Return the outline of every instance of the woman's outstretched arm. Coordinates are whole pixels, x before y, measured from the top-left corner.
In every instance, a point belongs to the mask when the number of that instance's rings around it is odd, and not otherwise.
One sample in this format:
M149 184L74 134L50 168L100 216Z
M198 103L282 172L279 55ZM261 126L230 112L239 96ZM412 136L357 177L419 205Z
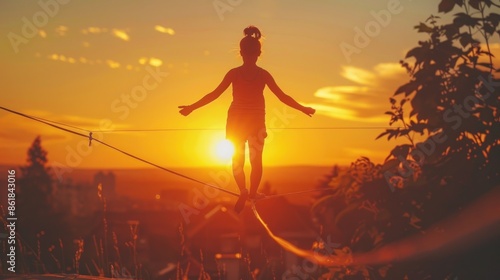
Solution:
M187 105L177 106L182 110L178 111L183 115L186 116L188 115L193 111L208 104L213 101L217 99L229 86L232 82L232 70L230 70L225 76L222 81L215 90L207 94L198 101L190 105L185 106Z
M306 107L300 104L296 101L290 96L283 92L279 87L270 73L266 71L266 83L269 88L278 98L281 101L285 104L291 107L300 111L309 116L311 116L315 113L315 109L314 109L310 107Z

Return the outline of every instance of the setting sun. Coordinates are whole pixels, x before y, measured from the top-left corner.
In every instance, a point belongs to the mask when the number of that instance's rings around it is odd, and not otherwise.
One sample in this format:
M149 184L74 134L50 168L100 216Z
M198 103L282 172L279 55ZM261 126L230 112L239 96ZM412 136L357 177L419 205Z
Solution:
M218 141L215 146L215 155L218 160L222 161L226 161L232 158L234 151L234 147L232 143L228 140L227 139L223 139L223 140Z

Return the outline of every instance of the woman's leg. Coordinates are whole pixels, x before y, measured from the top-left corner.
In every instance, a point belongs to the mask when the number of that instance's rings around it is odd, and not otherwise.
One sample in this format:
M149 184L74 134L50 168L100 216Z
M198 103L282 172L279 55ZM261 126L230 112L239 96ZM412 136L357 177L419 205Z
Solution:
M249 154L251 166L250 185L250 198L255 198L262 177L263 169L262 158L264 143L264 137L252 137L249 141Z
M245 205L245 202L248 198L248 191L246 188L245 176L244 172L245 150L245 141L232 141L235 149L232 161L233 176L234 176L236 183L240 191L240 196L237 201L233 209L238 213L242 211Z
M244 172L245 150L245 142L243 141L237 141L233 140L234 150L234 154L232 160L232 165L233 175L236 183L240 191L240 193L242 193L247 190L246 189L246 180Z

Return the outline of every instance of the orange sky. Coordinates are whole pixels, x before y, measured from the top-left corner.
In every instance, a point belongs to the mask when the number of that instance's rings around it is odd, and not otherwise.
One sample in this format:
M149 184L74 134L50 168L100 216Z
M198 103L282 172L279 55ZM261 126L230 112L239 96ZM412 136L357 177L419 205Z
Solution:
M103 129L150 129L167 128L194 129L157 132L113 133L102 134L103 141L164 166L203 166L219 163L212 154L216 142L224 138L224 130L197 130L224 127L227 108L231 100L230 89L218 100L185 118L178 113L177 106L192 103L215 88L228 70L239 65L238 44L245 26L252 24L260 28L264 36L263 53L258 64L269 71L283 90L301 103L315 107L318 112L312 119L282 104L266 89L267 122L269 127L283 127L289 130L271 130L264 152L264 165L319 165L348 164L361 156L367 156L380 163L397 142L373 139L384 130L321 130L311 129L295 130L290 128L351 127L386 127L389 120L383 113L389 109L388 97L408 78L397 62L425 36L415 32L413 27L437 11L437 1L359 1L228 1L224 0L182 1L78 1L46 0L42 1L1 1L0 6L1 93L0 105L29 114L95 131L100 129L100 123L106 123ZM146 167L140 163L100 145L86 146L87 140L2 111L0 115L0 141L1 164L21 164L25 162L26 150L37 135L41 135L44 147L48 150L50 162L74 168ZM359 29L371 32L364 42L356 41ZM357 50L348 55L345 48L348 44Z

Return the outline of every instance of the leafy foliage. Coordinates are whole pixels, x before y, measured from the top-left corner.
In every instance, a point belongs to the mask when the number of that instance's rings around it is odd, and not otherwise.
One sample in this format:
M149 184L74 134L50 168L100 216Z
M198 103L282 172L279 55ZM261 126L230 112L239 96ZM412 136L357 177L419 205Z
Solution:
M388 129L377 137L385 136L389 139L401 137L409 138L411 144L410 151L403 158L409 157L423 166L427 164L438 164L444 170L461 162L464 169L475 169L492 182L498 179L499 173L488 169L494 159L499 156L500 121L499 102L500 80L494 76L498 71L493 64L493 55L490 50L489 40L499 32L500 14L486 12L489 7L500 6L490 1L475 0L466 2L459 0L441 0L438 11L447 13L457 7L461 7L465 11L454 14L453 23L438 25L439 17L431 16L424 22L414 28L429 35L429 40L419 42L419 46L412 49L406 54L406 61L401 62L410 75L410 81L397 89L391 101L391 111L385 112L391 116L390 124L402 121L404 128ZM427 135L425 142L414 144L412 136L416 134ZM412 106L406 121L403 108L406 103ZM460 170L455 169L447 175L461 174ZM396 99L403 96L398 104ZM391 157L397 159L399 154ZM425 146L432 147L425 150Z
M432 16L414 28L419 32L428 34L428 39L418 42L418 46L410 50L400 63L408 72L410 80L398 88L390 99L389 124L399 123L403 125L383 132L377 138L386 136L388 140L402 137L408 140L408 144L395 146L382 164L376 164L364 157L357 160L343 173L337 172L322 183L323 187L330 186L332 190L324 193L313 207L312 213L325 232L335 237L335 241L349 248L353 253L370 251L404 237L423 231L466 206L477 197L500 184L500 84L490 48L490 39L499 34L500 14L489 12L500 5L492 0L442 0L438 7L440 12L447 13L457 9L462 10L455 14L451 23L441 24L439 16ZM487 264L492 261L491 256L500 261L499 253L487 255L491 250L487 252L472 249L467 258L472 259L466 269L456 266L466 258L462 256L436 263L427 262L390 264L376 267L358 267L332 268L325 278L334 279L445 279L464 279L475 278L479 270L488 278ZM406 107L410 107L409 113L405 115ZM420 143L414 139L424 139Z

